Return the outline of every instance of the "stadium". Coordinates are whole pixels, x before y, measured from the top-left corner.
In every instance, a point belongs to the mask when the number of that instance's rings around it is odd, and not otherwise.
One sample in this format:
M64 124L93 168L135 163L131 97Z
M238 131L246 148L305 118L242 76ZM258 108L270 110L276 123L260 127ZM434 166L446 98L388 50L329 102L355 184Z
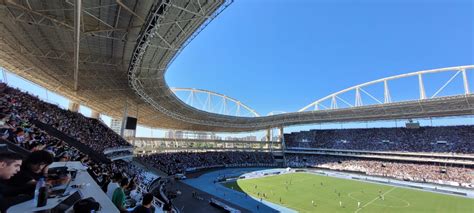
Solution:
M166 75L187 48L233 7L245 3L228 0L160 0L150 1L114 0L0 0L0 67L2 71L0 103L0 212L291 212L474 212L474 66L470 58L467 64L419 69L413 68L396 74L359 76L363 80L350 85L334 83L332 91L291 112L273 111L264 115L237 98L204 88L171 87ZM433 125L433 120L454 119L454 124ZM474 52L472 38L466 46L471 57ZM151 132L150 136L140 136L143 126ZM52 101L41 94L64 97ZM398 94L403 90L409 90L413 97ZM153 136L155 130L163 131L163 136ZM240 90L248 85L238 85L231 89ZM81 112L85 107L90 110L89 116ZM56 102L65 99L68 105Z

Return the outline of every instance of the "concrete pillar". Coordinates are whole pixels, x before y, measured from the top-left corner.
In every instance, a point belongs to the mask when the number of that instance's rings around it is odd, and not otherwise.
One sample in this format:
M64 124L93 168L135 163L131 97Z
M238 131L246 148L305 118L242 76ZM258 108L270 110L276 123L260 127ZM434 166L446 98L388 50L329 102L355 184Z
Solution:
M267 129L266 136L266 140L267 142L271 141L271 129Z
M98 119L99 119L100 115L100 113L94 110L92 110L91 114L91 118Z
M280 126L279 129L279 142L281 143L282 147L282 149L286 149L286 145L284 139L284 130L283 126Z
M279 129L279 135L278 136L279 142L282 142L283 138L284 130L282 126L280 126Z
M76 102L72 101L70 101L69 104L68 109L73 112L79 112L80 104Z
M128 105L127 100L126 98L124 106L124 110L122 119L122 123L120 133L121 136L124 137L124 134L126 123L127 118L128 114Z

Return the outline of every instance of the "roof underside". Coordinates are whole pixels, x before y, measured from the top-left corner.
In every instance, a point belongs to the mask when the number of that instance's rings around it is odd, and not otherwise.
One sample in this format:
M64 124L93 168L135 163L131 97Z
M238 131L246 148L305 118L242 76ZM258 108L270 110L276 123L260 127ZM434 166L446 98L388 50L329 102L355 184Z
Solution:
M94 110L116 118L122 117L126 102L130 116L137 116L140 124L151 127L203 131L222 131L227 132L256 130L285 125L323 122L369 120L474 114L473 95L468 95L420 101L397 103L381 106L371 106L346 109L282 114L278 115L254 118L245 118L213 114L195 109L180 101L169 88L164 79L166 69L179 52L227 3L223 0L201 0L197 1L185 0L154 1L110 0L82 0L81 37L80 41L78 90L74 90L74 0L50 0L46 1L34 0L0 1L0 65L13 72L48 89L89 107ZM156 25L151 38L144 35L150 25ZM136 55L137 51L142 51L138 61Z

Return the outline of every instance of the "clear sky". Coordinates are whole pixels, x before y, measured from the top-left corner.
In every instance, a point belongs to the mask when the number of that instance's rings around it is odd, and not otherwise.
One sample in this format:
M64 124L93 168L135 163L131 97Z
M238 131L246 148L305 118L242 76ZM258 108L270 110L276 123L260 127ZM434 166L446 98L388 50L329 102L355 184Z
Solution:
M474 64L474 0L468 0L320 0L237 0L206 27L180 54L171 65L166 74L166 80L171 87L189 87L209 90L227 95L241 101L263 115L273 111L294 112L322 97L354 85L389 76L428 69ZM393 101L418 98L416 78L392 84L391 90ZM67 106L67 102L54 94L43 92L10 76L8 82L13 85L31 91L52 102ZM430 96L448 80L453 73L447 73L425 78L426 93ZM439 95L461 94L462 86L459 77ZM469 71L470 90L474 92L474 71ZM380 95L380 90L373 88L374 95ZM353 97L347 97L349 102L353 102ZM88 115L89 109L81 108ZM338 124L332 128L340 128Z
M167 72L166 79L169 85L175 87L190 87L210 90L236 98L264 115L274 110L290 112L295 111L322 97L354 85L389 76L427 69L474 64L474 8L472 0L364 0L360 1L348 0L325 0L321 1L307 0L290 1L278 0L236 0L191 42L176 59ZM416 81L401 83L403 87L391 89L392 95L401 99L418 95ZM448 80L449 76L435 76L427 87L427 93L432 94Z

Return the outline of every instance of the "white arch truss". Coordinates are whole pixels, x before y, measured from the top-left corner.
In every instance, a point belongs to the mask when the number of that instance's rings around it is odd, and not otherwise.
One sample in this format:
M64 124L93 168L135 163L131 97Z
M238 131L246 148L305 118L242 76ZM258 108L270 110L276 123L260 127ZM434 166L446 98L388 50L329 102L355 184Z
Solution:
M234 98L222 94L207 90L202 89L190 88L170 88L172 92L176 93L179 92L187 92L189 93L186 100L182 100L187 104L191 106L196 107L201 110L209 112L214 113L229 115L241 116L242 114L241 109L246 110L251 116L256 117L261 117L255 110L244 104L240 101ZM213 101L211 100L215 100L220 98L220 107L213 107ZM199 99L199 94L204 94L206 98L204 101ZM235 105L235 113L230 111L232 104Z
M451 67L427 70L419 71L388 77L376 80L353 86L331 94L313 102L299 110L298 112L319 110L326 109L338 109L338 102L342 103L349 107L357 107L364 106L362 97L362 93L367 96L378 104L383 104L392 103L392 99L389 87L389 82L398 79L417 76L418 80L418 86L419 100L436 98L449 84L451 84L456 77L461 76L464 91L462 93L466 95L471 94L467 72L470 71L474 71L474 65ZM452 72L453 74L433 95L429 96L426 93L425 88L425 84L423 77L427 75L441 72ZM363 88L375 84L383 84L383 98L378 98ZM345 94L349 92L354 92L355 95L353 104L349 101L341 97L342 94ZM326 102L330 100L330 106L325 106L322 102Z

